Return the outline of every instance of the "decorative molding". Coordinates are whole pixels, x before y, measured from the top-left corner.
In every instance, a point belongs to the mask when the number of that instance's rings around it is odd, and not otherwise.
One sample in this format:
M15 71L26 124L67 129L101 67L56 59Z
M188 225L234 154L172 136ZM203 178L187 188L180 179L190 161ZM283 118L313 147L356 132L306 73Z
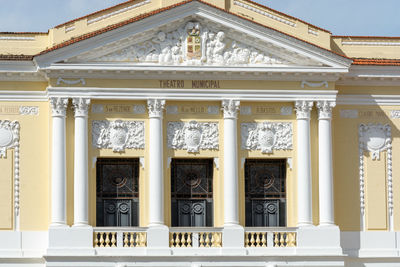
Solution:
M240 115L250 115L252 114L252 110L251 106L241 106L240 109Z
M158 117L162 118L163 116L163 111L165 107L165 100L157 99L149 99L147 102L148 111L149 115L150 118L154 118Z
M92 123L92 144L94 147L101 148L111 149L115 152L122 152L126 149L145 149L144 132L144 121L127 121L117 120L113 121L103 120L99 121L95 119Z
M309 27L308 29L308 33L314 35L314 36L318 36L319 34L318 30L314 28Z
M336 103L332 101L317 101L316 105L318 109L318 119L332 119L332 108L336 106Z
M292 115L293 111L293 108L290 106L283 106L282 108L281 106L280 113L282 115L287 116Z
M209 122L201 123L194 121L189 122L168 122L167 131L168 147L174 149L184 149L191 153L198 153L200 149L205 150L219 150L219 140L218 123Z
M20 106L19 109L19 114L22 115L39 115L39 107L37 106Z
M104 108L102 104L92 104L92 113L104 113Z
M234 1L234 5L236 5L244 8L255 12L259 14L263 15L269 18L277 21L283 23L292 27L296 27L296 23L293 22L278 16L272 14L264 11L260 9L250 5L244 3L239 1Z
M246 159L247 158L243 157L241 159L241 168L244 169L244 167Z
M52 111L52 116L55 117L65 117L66 115L66 111L68 104L68 98L55 97L51 97L50 100L50 104Z
M358 110L340 110L340 117L343 118L349 118L353 119L358 118L358 114L359 114Z
M293 168L293 159L294 158L291 157L287 158L287 164L290 170L294 169Z
M170 157L168 157L167 160L167 166L169 169L172 161L172 158Z
M14 36L0 36L0 40L4 40L19 41L34 41L35 39L35 37L30 37Z
M237 113L240 107L240 101L238 100L234 100L231 99L227 100L222 100L222 108L224 112L224 118L236 119L237 117Z
M386 163L387 175L388 204L389 226L390 231L393 231L393 188L392 165L392 153L391 126L387 124L386 125L380 124L373 124L360 124L359 129L359 176L360 184L360 207L361 225L361 229L365 231L365 182L364 151L372 152L372 160L380 160L380 153L387 150L387 159Z
M390 117L393 119L399 119L400 117L400 110L392 110L390 113Z
M89 19L88 18L87 23L88 25L102 20L121 13L131 10L149 3L151 3L151 0L147 0L128 6L106 14L95 18Z
M14 149L14 171L13 169L14 175L14 226L16 231L20 230L19 229L19 223L20 201L20 174L19 170L20 160L19 153L20 155L20 125L18 121L0 120L0 158L6 158L8 149Z
M75 117L87 117L91 100L87 98L73 98L72 101L73 106L75 115Z
M218 106L208 106L207 110L208 112L208 114L214 115L218 115L220 111L220 107Z
M69 85L75 85L81 83L83 84L81 85L86 85L85 79L83 78L81 78L73 80L67 80L60 77L59 77L56 84L59 85L62 83Z
M380 42L356 41L342 41L342 45L353 45L370 46L400 46L400 42Z
M204 65L221 66L249 65L256 66L273 66L277 65L288 64L286 60L272 55L267 51L262 51L254 47L226 37L231 35L219 29L211 30L205 26L196 21L190 21L176 30L167 32L160 31L150 39L143 42L126 47L118 51L93 59L94 61L107 62L115 62L128 61L132 63L143 63L159 65L190 66L200 66Z
M293 146L293 138L292 123L274 122L263 122L259 123L241 123L241 137L242 149L253 150L261 150L262 153L273 153L273 150L291 150Z
M145 105L134 105L133 108L133 113L136 114L144 114L146 113L146 109Z
M140 157L139 160L140 165L142 169L145 169L145 158L144 157Z
M319 82L314 82L302 81L301 84L301 88L305 88L306 84L309 87L315 88L322 87L328 88L329 86L328 82L327 81Z
M220 158L216 157L214 159L214 164L217 170L219 170L219 159Z
M170 106L171 105L167 106L166 107L166 113L169 114L178 114L178 107L176 105Z
M310 119L310 113L313 106L313 101L296 101L295 103L295 107L297 119Z

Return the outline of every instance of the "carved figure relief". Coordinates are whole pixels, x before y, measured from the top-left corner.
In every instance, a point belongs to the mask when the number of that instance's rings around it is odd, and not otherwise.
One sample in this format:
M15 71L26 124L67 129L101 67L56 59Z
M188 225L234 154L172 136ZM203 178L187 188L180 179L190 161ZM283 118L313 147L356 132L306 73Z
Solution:
M115 152L121 152L127 149L144 149L145 145L144 138L144 121L121 121L123 120L110 121L104 120L100 121L94 120L92 123L92 146L99 148L107 148L111 149Z
M241 133L242 149L253 150L261 150L262 153L271 153L275 150L291 150L293 145L292 142L293 135L291 123L285 123L279 122L275 123L271 122L264 122L260 123L241 123Z
M177 65L265 65L286 64L285 60L277 58L266 52L234 40L227 37L224 31L217 29L211 30L202 26L199 22L193 21L171 32L167 32L159 31L157 35L146 41L125 48L119 51L108 54L94 60L97 61L123 61L137 63Z
M208 123L200 123L196 121L192 121L188 122L169 122L167 130L168 142L168 146L169 148L186 150L190 153L196 153L200 151L200 149L205 150L215 150L219 149L219 142L218 123L206 122Z

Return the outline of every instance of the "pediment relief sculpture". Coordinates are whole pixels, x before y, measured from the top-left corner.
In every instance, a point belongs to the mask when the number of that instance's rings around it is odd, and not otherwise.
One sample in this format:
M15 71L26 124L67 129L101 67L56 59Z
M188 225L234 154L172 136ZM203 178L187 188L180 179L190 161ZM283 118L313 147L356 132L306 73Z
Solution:
M275 122L263 122L259 123L241 123L241 133L242 149L249 150L261 150L262 153L273 153L273 150L291 150L293 145L293 136L292 125L291 123Z
M171 65L257 65L270 65L285 64L284 60L273 56L256 48L232 39L229 36L225 31L216 29L211 30L203 26L198 22L188 22L184 26L169 32L160 31L152 38L143 42L129 46L121 50L94 59L94 61L107 62L111 61L152 64Z
M186 150L190 153L198 153L200 149L205 150L215 150L219 149L219 142L218 123L208 122L202 123L195 121L191 121L189 122L169 122L167 130L168 142L168 147L173 149L177 149Z

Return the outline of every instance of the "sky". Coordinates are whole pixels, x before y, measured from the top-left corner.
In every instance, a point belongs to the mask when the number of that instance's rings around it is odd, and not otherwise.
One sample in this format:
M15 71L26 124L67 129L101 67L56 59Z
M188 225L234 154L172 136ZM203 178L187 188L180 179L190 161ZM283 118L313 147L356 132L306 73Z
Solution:
M400 36L400 0L292 0L255 0L257 2L315 25L330 31L335 35L372 36ZM2 7L0 10L0 32L47 32L48 29L70 20L126 1L127 0L0 0Z

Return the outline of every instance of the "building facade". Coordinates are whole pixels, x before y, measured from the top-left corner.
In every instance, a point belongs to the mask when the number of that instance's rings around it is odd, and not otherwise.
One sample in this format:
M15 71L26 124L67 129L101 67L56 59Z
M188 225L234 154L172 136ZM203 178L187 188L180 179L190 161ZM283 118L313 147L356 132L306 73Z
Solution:
M133 0L57 26L44 33L0 33L0 229L0 266L112 266L125 267L180 266L185 267L264 266L400 266L400 166L394 164L400 155L400 93L400 38L343 36L335 36L326 30L248 0Z

